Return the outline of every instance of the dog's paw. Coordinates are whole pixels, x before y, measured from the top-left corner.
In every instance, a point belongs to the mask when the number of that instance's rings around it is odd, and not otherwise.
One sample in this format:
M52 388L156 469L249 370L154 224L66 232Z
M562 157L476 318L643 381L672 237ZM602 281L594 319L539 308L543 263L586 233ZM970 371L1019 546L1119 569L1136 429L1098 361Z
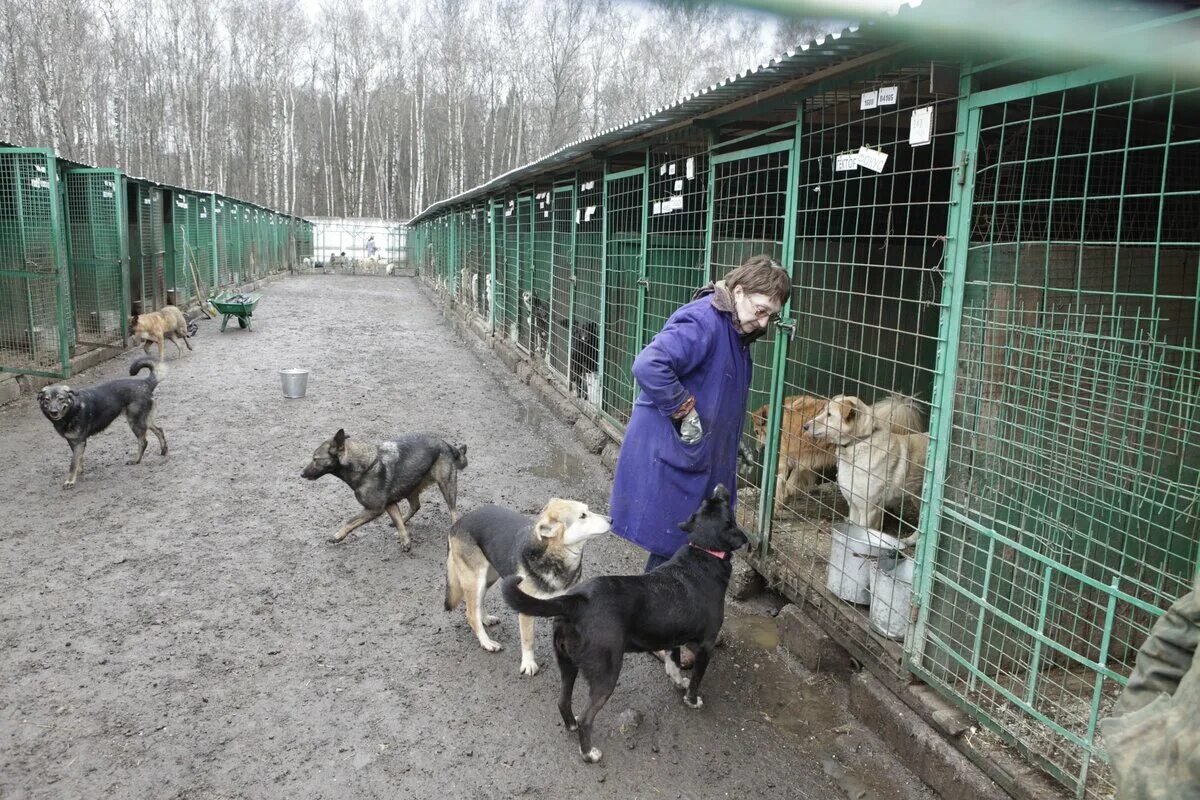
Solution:
M587 763L597 763L601 760L602 752L597 748L593 747L589 751L581 753L583 760Z
M698 695L696 696L694 702L690 700L686 693L683 699L686 706L693 709L700 709L703 705L703 699Z
M135 459L129 459L124 463L127 465L136 465L140 462L139 461Z
M486 615L483 620L485 626L494 626L500 622L500 618L494 615Z
M520 667L520 674L532 677L538 673L539 667L537 663L531 658L523 658Z
M489 639L480 642L481 646L488 652L500 652L503 648L502 644Z
M62 485L62 489L67 490L73 488L75 484L75 480L71 479L67 479Z
M412 546L411 540L402 540L400 544L402 552L411 552Z
M573 732L577 731L579 726L577 717L574 717L572 722L566 724L566 730L569 732Z
M690 679L683 675L679 668L675 665L669 654L667 654L664 663L666 674L672 681L677 688L686 690L690 685Z

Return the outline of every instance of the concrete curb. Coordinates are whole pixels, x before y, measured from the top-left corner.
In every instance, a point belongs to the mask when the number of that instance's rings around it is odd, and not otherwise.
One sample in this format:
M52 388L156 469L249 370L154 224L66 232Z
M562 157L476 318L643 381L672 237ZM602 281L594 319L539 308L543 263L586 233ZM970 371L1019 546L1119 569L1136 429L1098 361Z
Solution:
M895 694L877 679L867 673L860 673L849 680L850 711L884 740L919 778L946 800L1006 800L1007 794L938 732L904 704Z

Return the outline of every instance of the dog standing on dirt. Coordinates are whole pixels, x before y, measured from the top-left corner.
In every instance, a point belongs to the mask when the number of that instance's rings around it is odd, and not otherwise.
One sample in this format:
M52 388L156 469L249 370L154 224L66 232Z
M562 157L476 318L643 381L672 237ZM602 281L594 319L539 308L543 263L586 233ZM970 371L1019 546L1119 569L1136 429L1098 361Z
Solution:
M914 431L920 424L919 413L915 421L907 418L902 433L895 430L896 417L891 417L892 424L885 424L879 417L881 403L869 406L857 397L840 395L831 399L820 413L802 427L818 440L831 442L838 447L838 485L849 506L848 522L869 528L881 529L885 509L897 507L905 500L916 503L922 490L929 438L927 433ZM890 415L896 408L892 406L882 410ZM914 535L905 540L911 543ZM892 403L902 402L893 398Z
M106 429L123 412L131 429L138 438L139 446L137 457L126 462L131 465L140 463L148 444L147 431L153 432L159 442L161 455L165 457L168 451L165 435L154 419L155 405L153 395L155 388L166 372L166 365L144 354L133 361L129 369L130 376L136 376L141 369L149 368L151 373L142 379L132 378L112 380L87 389L75 390L64 384L48 386L40 390L38 398L41 411L51 422L55 429L69 444L72 454L71 469L62 489L74 487L80 471L88 438Z
M142 341L145 354L149 354L151 345L157 343L159 352L159 361L163 361L165 357L164 341L169 338L176 348L178 354L182 355L183 349L178 345L181 338L189 351L193 349L189 340L188 322L181 310L172 305L168 305L157 311L130 316L131 333Z
M335 435L317 448L310 463L301 473L307 480L315 480L327 474L333 474L349 486L365 510L344 524L331 541L340 542L351 532L387 512L394 524L404 552L411 550L411 540L405 525L420 508L420 492L436 483L447 505L452 523L458 520L456 505L458 472L467 468L466 445L453 446L440 438L423 434L409 434L374 445L353 441L340 428ZM397 504L402 500L408 500L408 514L402 518Z
M556 598L542 599L523 592L521 576L506 578L501 589L506 602L521 615L555 617L554 648L562 679L559 710L567 730L578 730L580 751L585 762L596 763L603 754L591 745L592 723L615 689L626 652L672 651L665 663L667 674L679 688L685 689L684 704L699 709L703 703L698 691L723 622L725 593L731 576L733 551L748 543L746 535L736 524L727 489L719 484L693 515L679 527L688 533L689 542L661 567L642 575L597 577ZM572 694L579 671L588 682L590 703L578 720L572 711ZM687 644L696 654L690 681L681 674L679 648Z
M466 514L452 527L448 544L445 609L452 612L465 600L467 621L482 647L489 652L499 651L503 647L489 637L485 627L499 622L495 616L483 616L482 608L487 589L502 577L517 576L527 580L523 589L539 597L553 597L577 585L582 572L582 547L589 538L611 531L611 520L593 512L582 502L552 498L535 519L492 504ZM522 656L520 670L522 675L535 676L539 668L534 657L534 619L522 614L519 619Z

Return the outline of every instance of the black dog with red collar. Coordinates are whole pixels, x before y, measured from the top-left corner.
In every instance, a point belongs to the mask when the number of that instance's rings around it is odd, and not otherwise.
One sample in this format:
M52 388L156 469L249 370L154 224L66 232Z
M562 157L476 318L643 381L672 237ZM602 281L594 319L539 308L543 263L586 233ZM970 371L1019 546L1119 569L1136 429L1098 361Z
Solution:
M665 668L676 685L686 690L684 702L694 709L703 705L698 691L723 622L725 593L732 573L732 553L749 541L737 524L726 488L720 484L681 528L688 533L689 545L680 548L668 562L643 575L596 577L559 596L547 599L534 598L521 591L519 576L505 579L502 589L506 602L518 612L533 616L555 617L554 648L562 678L559 709L568 731L578 729L580 750L584 760L593 764L601 759L601 751L590 744L593 720L617 685L625 652L672 651ZM590 704L577 722L571 705L575 679L581 671L589 684ZM687 645L696 655L690 682L680 671L680 647Z

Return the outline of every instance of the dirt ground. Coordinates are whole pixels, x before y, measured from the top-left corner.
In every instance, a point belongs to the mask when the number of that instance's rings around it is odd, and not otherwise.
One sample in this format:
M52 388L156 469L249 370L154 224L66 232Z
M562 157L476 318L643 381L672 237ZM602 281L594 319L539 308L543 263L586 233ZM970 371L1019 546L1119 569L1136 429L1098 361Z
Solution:
M251 333L202 320L194 352L168 357L170 372L157 391L158 417L171 447L165 460L151 446L141 466L125 466L135 440L122 420L91 441L77 487L63 491L70 451L28 397L0 411L0 798L647 797L684 798L930 798L934 796L844 711L845 688L796 668L778 649L770 598L730 608L730 642L718 652L705 680L703 710L687 709L655 660L628 655L620 685L595 725L603 763L585 765L554 709L559 682L544 621L538 627L539 676L521 677L516 619L494 595L487 609L503 619L493 634L506 648L494 655L479 648L459 612L442 611L447 510L434 489L410 526L414 550L403 554L383 517L333 545L328 537L359 509L348 488L330 475L313 484L299 477L314 448L339 428L370 441L405 431L430 431L469 445L469 467L460 477L459 509L495 502L532 513L551 496L570 496L606 509L609 476L499 363L456 337L424 291L412 279L309 275L268 285ZM644 555L613 536L589 545L584 574L639 572ZM312 369L306 399L284 400L277 370L291 365ZM133 351L69 381L82 387L126 373Z

